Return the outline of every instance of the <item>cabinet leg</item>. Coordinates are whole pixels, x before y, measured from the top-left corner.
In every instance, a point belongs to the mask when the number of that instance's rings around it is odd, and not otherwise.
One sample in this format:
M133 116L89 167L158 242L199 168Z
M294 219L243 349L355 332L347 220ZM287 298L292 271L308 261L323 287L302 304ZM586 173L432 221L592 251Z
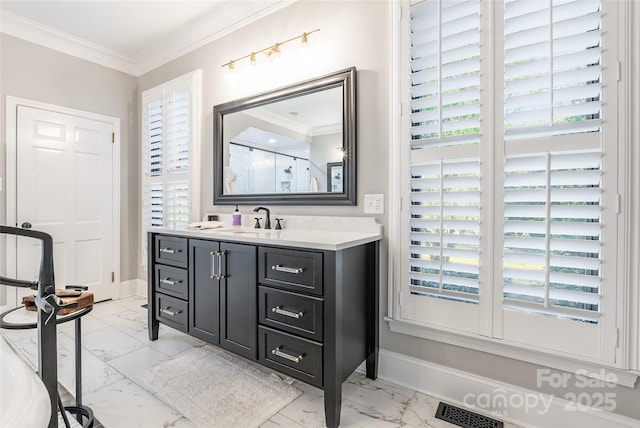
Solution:
M378 359L379 355L378 348L374 349L367 357L366 362L366 377L373 380L377 379L378 373Z
M158 339L159 323L157 320L151 320L150 319L148 328L149 336L149 340L153 341Z
M366 377L375 380L378 375L379 343L379 308L380 304L379 293L379 275L378 271L379 247L377 242L369 246L369 259L371 264L368 270L369 279L368 283L371 288L368 292L367 296L368 300L367 327L367 347L366 370Z
M340 424L342 397L342 387L341 383L336 385L331 385L325 388L324 393L325 420L327 428L337 428Z

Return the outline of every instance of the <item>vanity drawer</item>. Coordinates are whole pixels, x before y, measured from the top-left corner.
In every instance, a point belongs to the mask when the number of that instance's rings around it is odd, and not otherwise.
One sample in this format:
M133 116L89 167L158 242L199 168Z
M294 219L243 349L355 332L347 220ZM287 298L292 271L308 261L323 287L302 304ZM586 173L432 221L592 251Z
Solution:
M184 238L164 236L156 236L155 247L155 259L157 262L167 264L178 267L187 268L188 266L188 261L187 257L188 253L187 248L188 240Z
M267 287L259 286L259 322L265 325L296 334L314 340L322 342L323 338L323 300L318 298L313 297Z
M322 253L266 247L259 247L259 283L293 291L301 291L321 296L323 292L323 257Z
M322 359L323 353L323 345L285 333L279 332L266 327L259 326L259 361L265 365L315 386L322 387L323 379Z
M181 299L188 300L188 270L161 265L155 265L155 276L154 274L155 289L159 292L167 294Z
M161 294L156 294L155 298L156 302L155 306L156 310L155 316L157 320L181 331L187 332L187 325L188 315L187 311L188 307L188 302L169 296Z

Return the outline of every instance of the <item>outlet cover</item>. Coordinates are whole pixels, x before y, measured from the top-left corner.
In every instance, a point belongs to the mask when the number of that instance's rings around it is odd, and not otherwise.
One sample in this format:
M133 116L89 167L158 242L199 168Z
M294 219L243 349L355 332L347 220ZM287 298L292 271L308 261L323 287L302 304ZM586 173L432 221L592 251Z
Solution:
M364 194L364 214L384 214L384 194Z

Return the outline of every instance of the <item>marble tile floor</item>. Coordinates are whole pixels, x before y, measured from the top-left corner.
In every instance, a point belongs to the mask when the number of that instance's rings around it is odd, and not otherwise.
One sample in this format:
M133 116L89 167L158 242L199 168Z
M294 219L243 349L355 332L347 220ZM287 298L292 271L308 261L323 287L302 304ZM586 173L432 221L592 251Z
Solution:
M91 407L100 424L95 428L197 428L193 423L144 388L137 378L137 374L153 366L168 360L193 347L205 346L205 343L161 324L159 340L148 341L146 309L141 307L147 300L141 297L130 297L96 304L91 312L82 318L83 374L83 404ZM380 380L373 381L355 372L343 385L341 428L452 428L456 426L434 417L439 400L418 392ZM323 391L301 382L294 382L303 394L264 423L260 428L324 428ZM58 380L72 395L75 390L74 367L74 322L69 322L58 326ZM37 364L37 343L35 330L1 330L36 368ZM65 403L73 399L66 396ZM515 427L505 423L506 428Z

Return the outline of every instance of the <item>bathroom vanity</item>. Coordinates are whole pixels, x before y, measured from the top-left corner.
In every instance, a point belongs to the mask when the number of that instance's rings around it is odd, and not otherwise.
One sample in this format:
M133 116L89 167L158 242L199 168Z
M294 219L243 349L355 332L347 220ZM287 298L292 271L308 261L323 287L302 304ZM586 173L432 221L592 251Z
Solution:
M366 361L366 376L372 379L377 377L379 293L378 269L379 241L382 237L381 227L371 218L326 218L283 230L245 229L176 230L155 229L148 233L148 284L149 340L157 340L159 323L167 325L324 390L326 426L336 428L340 421L342 383L362 362ZM333 229L317 229L325 224Z

